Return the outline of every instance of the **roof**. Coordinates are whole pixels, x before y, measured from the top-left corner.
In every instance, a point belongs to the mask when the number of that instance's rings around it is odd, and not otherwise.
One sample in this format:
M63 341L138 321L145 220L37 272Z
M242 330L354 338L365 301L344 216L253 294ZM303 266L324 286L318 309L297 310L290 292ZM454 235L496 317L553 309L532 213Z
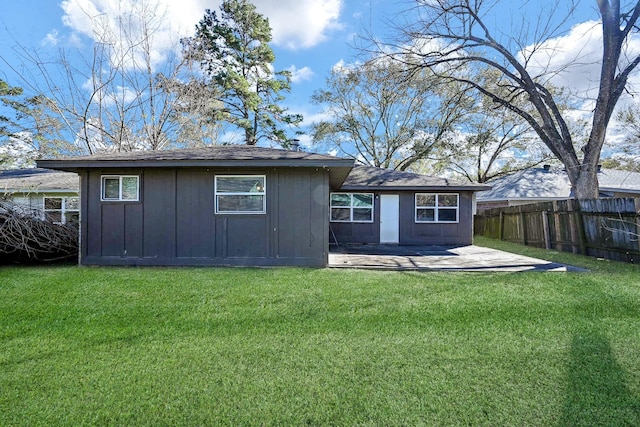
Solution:
M79 171L93 168L108 169L170 167L231 167L244 168L267 167L312 167L328 169L330 173L330 184L332 188L354 191L365 190L388 190L393 191L413 189L428 191L440 191L444 189L454 191L480 191L491 188L487 185L464 182L407 172L360 165L354 167L354 160L329 155L243 145L222 145L202 148L190 149L129 152L101 154L53 159L42 159L37 161L37 166L68 171Z
M201 148L149 151L111 153L53 159L41 159L36 162L37 166L69 171L76 171L93 168L133 168L178 167L236 167L240 168L257 167L314 167L328 169L330 173L330 182L333 187L339 186L346 177L354 164L353 160L328 155L243 145L220 145Z
M51 163L59 167L77 167L81 168L94 167L102 167L116 164L121 165L135 162L137 166L141 164L153 166L172 164L182 165L186 162L205 162L209 165L218 162L224 162L225 166L232 162L243 164L247 162L263 162L272 165L276 164L289 165L291 161L317 162L321 163L338 161L348 164L353 164L353 160L322 154L304 152L244 145L219 145L200 148L165 150L154 150L97 154L86 156L70 156L53 159L38 159L38 164L47 164Z
M636 192L640 193L640 173L613 169L602 169L598 176L600 191Z
M417 190L434 191L440 191L444 189L454 191L480 191L489 189L489 185L478 184L453 180L446 178L436 177L403 171L392 170L369 166L357 165L353 169L341 187L341 190L388 190L392 191L413 189Z
M479 201L523 200L543 200L566 199L572 197L571 186L568 176L562 168L531 168L491 180L488 184L492 186L491 190L479 193L477 199ZM640 193L640 173L610 169L602 169L598 174L600 192L619 192Z
M79 176L75 173L58 171L40 168L29 168L25 169L4 170L0 171L0 192L5 193L28 192L32 193L45 192L79 192Z

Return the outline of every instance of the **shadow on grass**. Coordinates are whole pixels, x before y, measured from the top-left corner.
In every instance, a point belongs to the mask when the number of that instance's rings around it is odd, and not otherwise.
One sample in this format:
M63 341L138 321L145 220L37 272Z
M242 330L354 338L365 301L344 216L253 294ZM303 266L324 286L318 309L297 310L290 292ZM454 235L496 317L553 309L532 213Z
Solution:
M560 421L561 426L632 426L640 425L640 400L632 394L626 384L626 374L615 358L608 340L598 332L586 331L574 336L571 349L571 357L568 382L568 396L563 415Z

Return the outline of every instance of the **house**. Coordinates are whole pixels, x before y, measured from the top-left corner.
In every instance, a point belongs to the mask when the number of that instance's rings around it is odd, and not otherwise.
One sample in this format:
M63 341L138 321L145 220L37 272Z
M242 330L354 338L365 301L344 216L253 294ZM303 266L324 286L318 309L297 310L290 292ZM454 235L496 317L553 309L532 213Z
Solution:
M0 199L8 200L24 211L38 217L45 218L57 223L77 222L79 217L79 179L76 173L37 168L29 168L25 169L5 170L0 171Z
M488 189L488 186L454 181L447 179L367 166L355 166L339 189L331 194L331 221L332 239L337 243L396 243L406 245L470 245L473 239L473 216L475 208L475 192ZM347 211L343 206L351 199L351 217L347 216Z
M560 200L565 200L573 197L570 181L566 173L562 167L553 167L545 164L544 167L527 169L497 178L487 183L491 185L490 190L477 193L477 211L498 207L514 206L532 203ZM600 197L640 197L640 173L618 170L601 168L598 173Z
M181 150L121 153L38 161L37 166L78 173L80 177L81 201L81 240L80 263L87 265L240 265L263 266L286 265L323 266L327 263L330 240L341 243L470 244L472 240L473 193L487 186L464 185L441 179L354 165L354 160L320 154L246 146L233 145Z

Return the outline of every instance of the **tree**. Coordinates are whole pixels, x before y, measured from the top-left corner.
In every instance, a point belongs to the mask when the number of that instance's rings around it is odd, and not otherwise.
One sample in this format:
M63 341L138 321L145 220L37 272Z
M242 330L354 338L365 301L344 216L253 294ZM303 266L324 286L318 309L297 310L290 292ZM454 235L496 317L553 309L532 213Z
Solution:
M521 117L491 100L491 99L467 86L470 99L466 104L464 119L457 127L459 134L458 140L451 144L443 156L447 160L442 166L456 175L461 176L472 182L484 183L494 178L539 165L552 159L551 155L528 125ZM497 93L504 90L498 86L500 76L492 69L481 69L479 74L474 77L475 81ZM519 103L519 108L527 109L526 103Z
M327 79L327 89L315 91L312 99L313 103L326 105L324 111L334 119L317 123L313 127L313 138L316 143L327 143L337 148L343 153L373 166L406 170L420 162L429 159L433 160L448 142L462 116L462 105L466 99L464 93L439 85L427 69L409 76L404 75L401 64L383 59L378 59L350 67L336 67Z
M39 112L39 121L47 123L47 129L40 124L41 132L34 126L26 128L23 137L30 138L39 135L45 140L61 140L74 142L51 152L47 156L62 154L91 153L107 151L157 150L175 146L187 121L177 119L176 108L182 108L182 117L191 99L200 95L190 93L190 89L200 90L194 87L173 92L175 86L167 83L181 81L188 70L177 55L170 54L160 62L155 37L165 17L155 0L141 0L133 3L130 8L121 8L118 16L101 15L93 16L86 12L91 22L93 43L90 52L73 49L60 49L57 56L49 57L37 50L21 46L16 50L23 63L13 66L26 91L34 95L30 98ZM187 109L193 120L198 111ZM47 130L55 130L56 134L46 133ZM10 60L2 58L8 65Z
M473 117L467 116L468 122L464 136L457 143L453 144L451 152L444 156L449 160L444 167L455 174L463 177L472 182L484 183L498 177L529 168L550 160L549 155L543 150L536 146L536 138L532 138L528 128L523 129L521 125L504 120L503 116L497 117L493 111L493 115L485 114Z
M0 101L5 106L10 107L15 110L20 110L24 105L17 99L23 94L23 89L19 87L13 87L0 78ZM5 115L0 115L0 136L10 136L15 132L12 128L19 126L15 122L15 120Z
M34 216L32 210L25 212L24 207L4 198L0 198L0 251L2 263L34 262L53 261L77 257L78 249L78 224L74 222L60 224L42 219L38 216Z
M539 5L539 15L532 21L523 20L519 33L505 34L504 27L493 29L491 25L493 11L506 4L514 5L500 0L418 0L419 5L414 15L419 17L415 24L401 29L402 39L391 56L416 68L428 68L441 75L443 79L469 85L493 101L521 117L536 133L541 140L565 166L575 196L580 199L596 198L598 194L597 169L608 126L616 105L627 85L628 78L640 62L640 56L636 54L625 55L624 48L632 35L637 33L640 2L633 2L622 8L620 1L596 0L601 19L603 49L597 96L593 103L589 135L583 147L577 150L572 135L568 117L563 111L549 86L550 75L560 70L546 69L535 73L533 65L538 54L544 55L549 46L544 43L559 34L578 4L573 1L565 3L568 7L566 16L558 12L562 6L554 2L547 5L551 8L548 16L543 16L544 3ZM500 86L508 90L505 95L468 78L468 70L479 66L488 67L500 73ZM520 101L527 103L531 107L525 110L519 106ZM388 53L386 46L382 51Z
M184 145L192 147L200 147L217 144L221 127L219 122L214 119L215 112L223 107L219 99L220 93L217 88L203 83L199 78L193 75L177 78L166 77L161 75L157 77L161 88L175 95L175 99L169 119L174 124L176 129L174 134L177 142L173 145Z
M246 0L225 0L220 7L220 16L214 11L207 9L203 18L197 26L195 36L182 40L185 58L189 61L199 63L207 79L207 84L214 85L221 90L220 101L224 104L223 108L215 110L212 115L214 120L221 120L243 130L246 145L254 145L263 137L286 145L288 139L282 125L297 126L302 120L302 116L289 114L278 103L284 99L281 94L290 90L291 75L288 71L273 72L274 53L268 44L271 40L271 30L268 19L256 12L255 6Z
M75 147L66 141L60 133L61 127L59 122L50 118L46 113L49 104L46 98L41 96L26 97L22 88L9 85L6 81L0 79L0 104L3 108L4 114L0 115L0 167L7 168L29 167L34 165L37 157L48 156L60 152L71 153Z
M620 109L616 115L617 123L619 127L618 131L624 136L621 140L612 142L614 153L607 158L602 160L602 166L606 168L612 168L640 172L640 115L638 111L640 104L633 102Z

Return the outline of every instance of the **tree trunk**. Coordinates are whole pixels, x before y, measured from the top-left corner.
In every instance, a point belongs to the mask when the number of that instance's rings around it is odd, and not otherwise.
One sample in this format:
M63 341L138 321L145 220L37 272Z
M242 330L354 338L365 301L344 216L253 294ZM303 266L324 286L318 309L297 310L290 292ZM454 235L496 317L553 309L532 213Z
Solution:
M573 197L580 200L591 199L597 199L599 195L599 187L597 174L598 170L598 164L583 163L578 174L576 181L572 185L572 189Z

